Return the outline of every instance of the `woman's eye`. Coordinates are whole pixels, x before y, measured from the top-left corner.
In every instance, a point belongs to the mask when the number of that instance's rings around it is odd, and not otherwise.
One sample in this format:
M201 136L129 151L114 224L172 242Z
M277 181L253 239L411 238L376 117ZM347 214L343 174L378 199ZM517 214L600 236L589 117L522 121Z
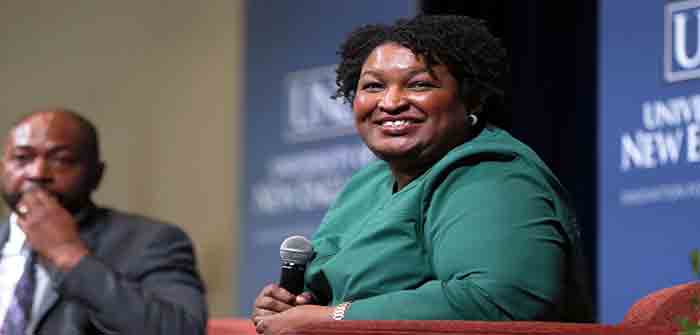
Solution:
M437 86L432 83L427 81L418 81L411 83L409 86L414 89L420 90L424 90L434 88Z
M367 82L369 83L364 83L361 87L361 89L366 91L375 92L380 90L384 87L383 86L381 83L375 82Z

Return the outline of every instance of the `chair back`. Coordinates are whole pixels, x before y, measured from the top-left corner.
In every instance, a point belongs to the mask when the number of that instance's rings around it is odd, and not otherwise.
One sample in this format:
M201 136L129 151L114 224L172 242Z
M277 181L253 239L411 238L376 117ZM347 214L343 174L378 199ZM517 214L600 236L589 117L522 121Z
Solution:
M672 327L675 331L680 329L679 319L684 317L688 318L690 322L697 322L700 317L700 306L696 305L693 301L700 302L700 282L695 281L670 287L656 291L638 300L628 311L620 325L643 326L655 326Z

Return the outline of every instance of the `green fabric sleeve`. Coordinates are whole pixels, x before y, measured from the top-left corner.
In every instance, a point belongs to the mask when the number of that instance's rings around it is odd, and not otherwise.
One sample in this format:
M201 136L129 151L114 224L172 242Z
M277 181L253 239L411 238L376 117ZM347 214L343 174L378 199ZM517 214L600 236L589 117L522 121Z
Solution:
M562 223L556 212L558 201L552 191L535 175L516 172L497 162L486 162L470 168L462 168L452 172L431 196L425 213L424 232L426 248L436 278L415 289L388 293L353 302L346 314L346 319L453 319L476 320L521 320L546 319L555 314L554 307L562 296L566 267L567 241L561 227ZM514 168L527 170L526 166L518 164Z

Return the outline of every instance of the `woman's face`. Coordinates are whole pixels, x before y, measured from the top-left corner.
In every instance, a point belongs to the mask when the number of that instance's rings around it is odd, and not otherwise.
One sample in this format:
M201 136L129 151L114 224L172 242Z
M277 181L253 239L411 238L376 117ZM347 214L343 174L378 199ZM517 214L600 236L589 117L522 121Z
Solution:
M356 126L361 137L372 151L380 158L392 164L402 164L409 168L424 168L443 157L448 151L464 142L467 138L466 109L460 98L457 81L444 65L433 65L433 77L428 70L422 57L417 57L411 50L394 43L387 43L376 47L363 64L353 104Z

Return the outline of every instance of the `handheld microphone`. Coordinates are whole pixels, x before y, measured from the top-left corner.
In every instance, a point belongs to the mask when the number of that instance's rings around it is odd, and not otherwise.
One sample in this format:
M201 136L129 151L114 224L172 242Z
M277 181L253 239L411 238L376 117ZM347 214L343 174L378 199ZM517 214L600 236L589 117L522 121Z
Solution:
M313 249L310 241L302 236L290 236L283 241L280 247L281 267L281 273L279 286L285 289L295 295L302 293L304 286L304 274L307 262L313 257Z

